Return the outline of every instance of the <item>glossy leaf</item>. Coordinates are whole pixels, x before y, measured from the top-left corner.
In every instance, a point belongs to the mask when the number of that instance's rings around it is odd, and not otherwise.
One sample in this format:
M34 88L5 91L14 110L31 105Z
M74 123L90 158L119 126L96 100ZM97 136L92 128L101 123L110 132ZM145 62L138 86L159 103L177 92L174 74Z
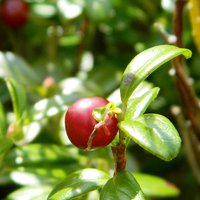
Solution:
M142 81L134 91L130 97L129 99L131 99L143 96L143 95L151 90L154 86L152 83L145 81L143 81L143 83Z
M130 99L131 99L135 98L140 97L146 93L151 89L153 88L153 84L146 81L141 82L140 84L134 91L130 97ZM120 90L119 88L114 91L114 92L109 95L107 99L111 102L112 102L117 106L121 106L122 103L120 97Z
M76 197L81 196L87 193L98 189L105 184L105 183L110 177L109 175L102 171L96 169L92 169L88 168L80 171L75 172L69 176L54 188L50 195L49 194L48 200L65 200L72 199Z
M106 183L101 191L100 196L100 200L131 200L144 200L145 198L139 185L132 174L132 173L125 171L127 172L121 172L112 178L107 181L109 182Z
M54 183L54 184L65 178L70 173L81 168L81 167L78 163L74 164L67 163L67 165L62 165L62 163L58 163L52 164L51 162L51 165L47 166L49 165L43 166L41 163L40 166L23 166L17 167L10 172L10 176L11 180L19 185L25 185L23 186L29 185L33 185L50 183Z
M17 147L8 152L4 159L4 163L11 166L20 165L31 165L46 164L62 162L66 163L69 162L75 161L81 159L78 154L78 149L76 149L72 147L67 147L50 144L28 144L30 145L26 145L19 147Z
M27 200L42 200L47 199L48 195L52 189L52 186L50 185L39 185L35 186L31 186L23 187L19 189L16 190L8 195L5 200L18 200L22 199Z
M10 94L11 95L12 103L14 108L14 112L16 117L16 120L19 120L22 116L23 114L26 110L26 99L27 101L26 96L25 88L19 83L13 79L7 78L6 81L7 86Z
M129 118L127 118L123 121L119 123L119 128L123 131L132 139L138 144L146 150L160 158L166 161L169 161L176 157L179 152L181 144L181 140L177 131L171 122L165 117L161 115L157 114L145 114L135 119Z
M152 89L141 96L140 97L132 98L128 99L127 110L124 116L124 117L129 119L133 119L138 117L145 112L148 107L157 96L159 91L159 88L154 88Z
M154 71L162 65L172 59L176 57L176 56L183 55L187 58L191 57L191 51L187 49L181 48L175 47L177 46L167 45L160 45L148 49L142 52L135 57L129 64L124 72L120 86L121 98L125 105L128 99L139 84L144 80Z
M179 189L176 186L162 178L157 176L147 174L137 173L133 173L133 174L135 178L136 179L145 195L149 197L153 197L158 198L163 197L167 198L168 197L175 197L179 195L180 193Z
M36 121L41 120L46 117L51 117L56 115L57 114L65 112L70 104L71 104L81 96L73 95L55 95L54 97L48 98L42 100L37 102L31 109L30 112L31 116L29 120L33 120Z

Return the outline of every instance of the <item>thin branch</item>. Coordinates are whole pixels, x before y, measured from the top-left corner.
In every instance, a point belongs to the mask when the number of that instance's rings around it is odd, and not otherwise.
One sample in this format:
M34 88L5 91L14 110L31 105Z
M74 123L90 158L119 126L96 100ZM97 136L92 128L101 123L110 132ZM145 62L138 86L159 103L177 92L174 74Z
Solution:
M183 145L188 162L194 174L197 179L197 180L200 184L200 169L198 165L197 159L196 159L194 150L193 147L192 149L193 145L191 138L191 134L192 136L193 134L187 125L186 125L184 117L181 111L180 107L176 106L173 106L171 110L175 118L179 128L183 141Z
M116 147L112 147L112 151L114 158L115 163L114 176L119 172L124 171L126 167L126 144L123 143L119 143Z
M176 57L172 62L172 64L176 72L175 76L177 88L181 98L183 105L183 107L186 113L188 118L191 122L191 125L196 136L200 141L200 122L199 124L200 118L200 113L199 102L196 94L193 87L190 82L190 79L184 68L184 60L180 57ZM183 21L182 17L183 13L183 9L185 4L185 0L177 0L174 15L173 25L174 33L177 39L176 44L178 47L182 47L182 43Z

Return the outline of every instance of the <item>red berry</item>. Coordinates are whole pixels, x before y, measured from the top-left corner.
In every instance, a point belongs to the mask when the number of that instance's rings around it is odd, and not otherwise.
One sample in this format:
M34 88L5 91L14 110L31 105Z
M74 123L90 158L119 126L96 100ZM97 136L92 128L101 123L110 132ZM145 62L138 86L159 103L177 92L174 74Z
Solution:
M88 146L88 140L91 134L94 129L94 126L98 123L94 118L92 115L92 112L95 108L105 106L108 102L107 100L102 98L96 97L92 97L90 98L83 98L78 100L69 107L67 112L65 116L65 126L68 137L72 143L76 146L80 148L86 149ZM115 137L118 130L117 123L117 119L113 116L112 118L107 121L106 120L106 125L103 126L98 129L92 141L91 149L96 148L103 147L109 144L114 138Z
M1 17L4 23L9 26L13 28L19 28L23 26L27 22L28 16L28 5L22 0L5 0L1 6Z

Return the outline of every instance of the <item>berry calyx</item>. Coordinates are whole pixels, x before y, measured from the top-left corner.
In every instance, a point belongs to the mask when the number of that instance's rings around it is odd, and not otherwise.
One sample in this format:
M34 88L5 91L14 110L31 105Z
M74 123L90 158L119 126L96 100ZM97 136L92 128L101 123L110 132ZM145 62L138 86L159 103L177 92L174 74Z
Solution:
M0 8L0 14L3 21L6 25L12 28L19 28L23 26L24 26L27 21L28 17L28 10L29 12L28 6L26 2L22 0L4 0Z
M106 99L98 97L92 97L88 98L83 98L78 100L71 105L68 109L65 116L65 126L66 132L71 143L80 148L90 150L88 149L93 149L106 146L111 143L116 135L118 130L117 123L118 123L117 118L109 113L105 117L105 121L98 122L94 118L92 114L93 110L100 107L107 105L109 103Z

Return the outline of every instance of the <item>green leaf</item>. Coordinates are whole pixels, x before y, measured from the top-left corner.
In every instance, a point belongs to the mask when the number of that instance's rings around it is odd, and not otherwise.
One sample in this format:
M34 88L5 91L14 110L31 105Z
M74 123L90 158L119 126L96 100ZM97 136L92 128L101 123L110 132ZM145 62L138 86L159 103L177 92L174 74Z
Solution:
M27 101L26 95L25 88L19 83L13 79L9 78L8 78L5 80L10 94L11 95L12 103L14 108L14 112L16 117L16 120L19 120L22 116L22 115L26 109L26 99Z
M17 200L21 199L32 200L42 200L47 199L48 195L52 189L52 186L50 185L38 185L36 186L31 186L23 187L14 191L15 192L10 193L6 198L6 200Z
M106 181L110 178L110 176L104 172L96 169L92 169L88 168L89 169L86 169L75 172L67 177L67 178L55 187L51 193L48 198L48 200L66 200L81 196L87 193L98 189L103 185L104 185Z
M18 184L19 185L24 185L24 186L28 185L32 185L48 183L54 183L54 184L63 179L70 173L76 170L78 170L82 167L79 164L75 163L72 164L68 163L64 165L65 164L60 163L56 163L53 165L48 165L49 163L45 165L47 166L43 166L41 163L40 166L21 166L14 169L10 172L10 177L13 182Z
M168 197L175 197L179 195L180 193L179 189L176 186L169 182L164 179L157 176L147 174L137 173L132 173L139 184L142 190L146 196L151 197L159 198L163 197L167 198Z
M133 119L138 117L145 112L148 107L157 96L159 91L159 88L155 87L157 88L154 88L142 95L142 96L134 98L130 98L128 101L127 107L127 111L125 113L124 118L130 120L128 119Z
M5 112L2 104L0 101L0 138L4 136L6 132L6 128L7 122Z
M73 103L76 100L81 97L80 95L76 95L72 94L74 95L55 95L54 97L43 99L40 101L39 101L34 105L33 106L30 111L30 121L36 121L41 120L46 117L51 117L63 112L67 112L66 111L69 105Z
M154 87L155 86L151 83L146 81L143 81L143 83L142 81L134 91L130 97L129 99L130 99L143 96L144 94L148 92L148 91Z
M128 118L123 121L119 123L119 128L127 134L129 135L129 137L146 150L158 157L166 161L169 161L176 157L179 152L179 151L181 144L181 140L177 131L171 122L165 117L161 115L157 114L143 114L145 115L139 117L135 119Z
M4 137L0 138L0 145L1 143L0 148L0 156L3 152L4 153L11 148L13 144L12 140L8 138L2 138Z
M78 149L71 147L60 146L51 144L28 144L30 145L26 145L19 147L17 147L13 149L7 153L4 159L4 163L10 166L21 165L31 165L29 166L38 165L45 165L43 164L49 165L49 164L62 162L63 163L68 163L74 161L81 160L82 156L81 158L78 153Z
M191 57L191 51L187 49L181 48L175 47L177 46L167 45L160 45L148 49L142 52L135 57L129 64L124 72L120 86L120 89L122 102L126 103L128 99L139 84L144 80L154 71L162 65L172 59L176 57L176 56L183 55L187 58Z
M65 20L68 19L72 19L78 17L80 15L81 15L83 8L81 7L83 7L81 3L77 1L62 0L58 0L56 1L57 5L57 8L60 13L64 18L65 16Z
M57 11L55 6L51 4L47 3L41 3L39 4L35 4L34 6L34 3L31 7L31 9L32 13L36 16L39 16L41 18L51 18L56 15L56 11Z
M0 185L2 186L3 185L7 185L12 184L12 180L10 178L10 174L9 170L4 168L5 169L1 168L0 177Z
M100 194L100 200L140 200L144 200L145 198L139 185L132 174L132 173L125 171L123 172L117 173L117 175L110 179L108 181L104 186Z
M18 82L18 83L26 85L26 87L30 87L38 83L39 83L39 79L38 74L35 73L35 72L21 57L17 56L11 52L4 52L6 53L0 52L0 67L1 65L0 73L0 77L3 78L8 78L6 77L12 78Z
M110 0L98 0L100 1L92 0L86 0L85 2L86 6L85 7L86 11L90 18L92 18L93 21L98 22L104 20L106 20L109 16L110 12L112 9L112 5Z
M42 127L42 123L39 121L33 121L30 123L26 124L24 123L23 125L19 124L18 126L19 130L15 130L17 131L12 135L9 136L15 141L15 144L19 145L19 146L27 144L31 142L38 136L40 132Z

